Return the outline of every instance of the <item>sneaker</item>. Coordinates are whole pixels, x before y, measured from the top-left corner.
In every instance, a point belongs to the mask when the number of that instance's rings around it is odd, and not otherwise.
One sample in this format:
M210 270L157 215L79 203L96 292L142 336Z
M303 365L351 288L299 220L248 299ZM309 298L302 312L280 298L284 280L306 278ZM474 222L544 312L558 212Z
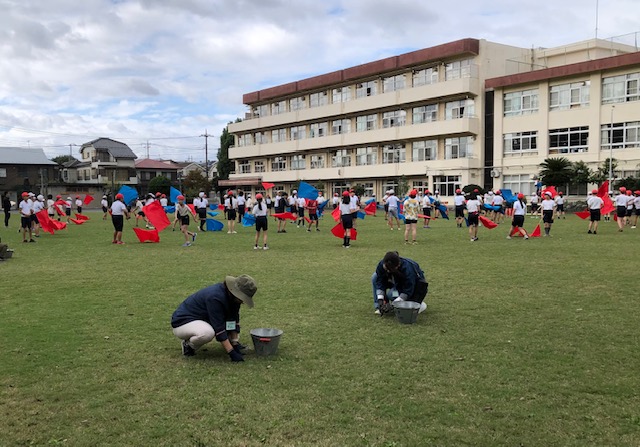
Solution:
M311 229L307 229L307 232L311 232Z
M23 243L27 243L28 241L27 240L23 240Z
M113 239L112 244L117 244L117 242L118 241L114 240Z
M381 313L379 309L376 309L374 312L375 315L381 315Z
M318 228L316 228L316 231L318 232L321 230Z
M230 229L227 233L227 234L231 234L231 233Z
M417 245L418 244L417 241L413 240L415 241L412 241L412 245Z
M116 244L120 245L124 245L125 243L121 241L117 241Z
M473 242L476 240L473 238L471 238L470 241Z
M634 225L630 227L633 229L636 229L636 226Z
M185 340L183 340L182 343L182 352L183 356L194 356L196 352L194 348Z
M237 231L232 231L232 234L237 234Z
M597 231L593 231L593 234L597 234Z
M592 231L590 230L589 229L587 233L589 234L592 234Z
M269 247L266 245L264 245L263 248L263 250L269 250Z
M525 240L528 240L529 238L528 234L527 236L526 234L524 237Z
M193 233L192 238L192 242L195 242L197 235L197 233Z
M507 236L507 239L512 239L512 237L511 236Z
M183 245L182 243L182 247L186 247L191 246L191 243L187 242L186 241Z
M37 242L33 239L30 239L29 241L30 243L34 243Z
M350 245L346 245L345 248L348 249L350 248Z
M254 250L258 250L259 249L258 245L255 245L254 248Z
M404 243L405 245L409 245L409 241L405 240Z
M286 233L286 230L283 230L280 232L285 233Z

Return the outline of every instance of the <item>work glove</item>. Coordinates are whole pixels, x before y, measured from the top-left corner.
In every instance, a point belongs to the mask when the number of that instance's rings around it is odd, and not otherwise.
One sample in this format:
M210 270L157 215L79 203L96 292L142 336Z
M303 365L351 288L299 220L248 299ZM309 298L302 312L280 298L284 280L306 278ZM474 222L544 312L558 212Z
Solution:
M228 353L230 358L232 362L243 362L244 360L243 355L238 352L234 349Z
M244 352L247 348L246 346L240 343L238 343L233 345L232 345L234 351L240 354L244 354Z

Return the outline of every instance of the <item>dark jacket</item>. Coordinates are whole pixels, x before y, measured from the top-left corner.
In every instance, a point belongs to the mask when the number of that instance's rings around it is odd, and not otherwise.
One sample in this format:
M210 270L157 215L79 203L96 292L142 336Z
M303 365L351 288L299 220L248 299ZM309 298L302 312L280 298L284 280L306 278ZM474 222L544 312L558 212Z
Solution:
M3 209L8 211L11 210L11 202L8 196L3 196L2 199L2 205Z
M413 297L416 284L418 277L422 278L426 277L417 262L410 259L400 257L401 265L397 273L393 275L385 270L382 261L379 262L376 268L377 279L376 280L376 291L377 295L385 295L385 291L394 285L403 300L407 300Z
M236 326L234 330L239 330L239 313L240 305L230 293L229 294L224 283L218 283L196 292L183 301L172 315L171 326L175 328L196 320L204 321L210 324L213 328L216 334L216 340L223 341L228 339L226 327L226 322L235 322Z

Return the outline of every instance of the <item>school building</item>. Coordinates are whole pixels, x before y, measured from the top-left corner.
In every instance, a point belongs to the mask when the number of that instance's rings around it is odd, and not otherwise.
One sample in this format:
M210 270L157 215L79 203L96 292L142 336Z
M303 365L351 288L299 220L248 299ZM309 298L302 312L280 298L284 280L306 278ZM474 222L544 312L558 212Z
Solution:
M243 121L228 125L236 144L228 151L236 170L220 185L262 192L261 182L276 183L275 189L292 190L301 180L318 185L329 195L361 183L365 189L365 196L382 195L386 189L396 189L402 177L411 189L438 191L444 196L452 196L455 189L472 183L490 189L508 188L530 194L541 162L548 157L561 156L586 162L594 169L612 154L618 161L618 177L637 174L640 164L640 53L636 46L595 39L556 48L521 48L468 38L245 94L242 101L250 108Z

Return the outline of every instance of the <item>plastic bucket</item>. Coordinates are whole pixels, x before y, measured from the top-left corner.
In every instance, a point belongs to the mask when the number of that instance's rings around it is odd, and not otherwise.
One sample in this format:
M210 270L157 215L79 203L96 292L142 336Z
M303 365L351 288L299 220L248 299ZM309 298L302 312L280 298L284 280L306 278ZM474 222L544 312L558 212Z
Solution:
M403 324L411 324L415 323L419 310L421 306L420 303L409 301L399 301L393 303L395 314L398 321Z
M255 352L257 356L268 356L276 354L280 339L284 331L274 328L259 328L250 330Z

